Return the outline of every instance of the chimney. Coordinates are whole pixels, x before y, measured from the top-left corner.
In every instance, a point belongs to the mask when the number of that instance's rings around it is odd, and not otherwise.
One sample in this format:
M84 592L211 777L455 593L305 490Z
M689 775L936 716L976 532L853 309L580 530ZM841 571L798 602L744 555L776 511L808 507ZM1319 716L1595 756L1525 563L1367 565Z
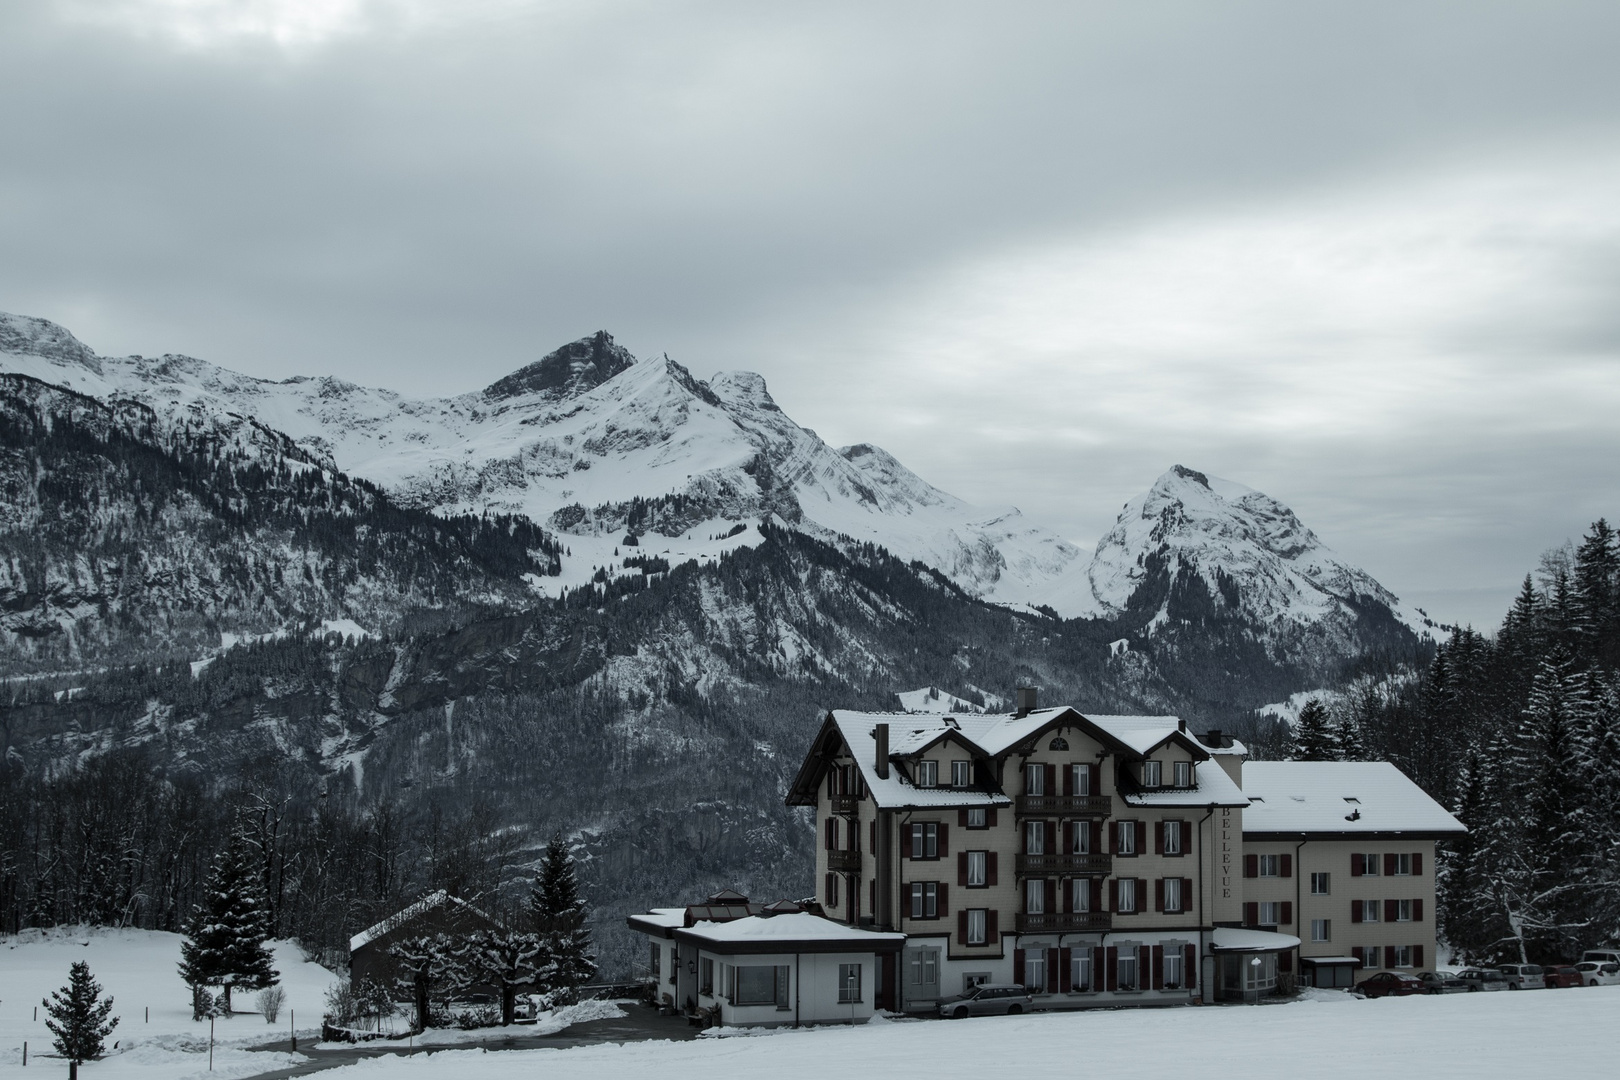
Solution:
M1210 729L1203 735L1202 740L1207 746L1218 748L1223 747L1223 741L1222 732L1218 729Z
M887 779L889 775L889 725L885 723L880 723L875 726L874 737L876 745L875 764L876 775L881 779Z
M1020 687L1015 690L1016 700L1016 709L1015 718L1022 718L1038 708L1037 701L1037 689L1030 687Z

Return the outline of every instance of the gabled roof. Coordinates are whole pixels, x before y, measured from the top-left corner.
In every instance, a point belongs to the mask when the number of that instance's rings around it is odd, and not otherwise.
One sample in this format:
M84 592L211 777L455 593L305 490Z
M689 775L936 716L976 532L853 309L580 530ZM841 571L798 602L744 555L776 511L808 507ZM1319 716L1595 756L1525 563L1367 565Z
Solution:
M716 952L731 953L825 952L898 952L907 938L901 933L871 931L853 927L812 914L800 913L747 918L724 923L707 923L675 931L676 938Z
M428 895L351 938L349 945L351 953L428 912L447 905L455 905L490 923L497 922L480 910L441 889Z
M1265 762L1246 762L1243 772L1243 788L1251 803L1244 816L1243 828L1246 840L1268 835L1347 835L1399 834L1419 838L1435 838L1467 832L1460 822L1392 764L1385 762Z
M1211 763L1194 770L1194 786L1186 788L1159 788L1120 793L1127 805L1139 807L1247 807L1249 802L1244 793L1219 765Z

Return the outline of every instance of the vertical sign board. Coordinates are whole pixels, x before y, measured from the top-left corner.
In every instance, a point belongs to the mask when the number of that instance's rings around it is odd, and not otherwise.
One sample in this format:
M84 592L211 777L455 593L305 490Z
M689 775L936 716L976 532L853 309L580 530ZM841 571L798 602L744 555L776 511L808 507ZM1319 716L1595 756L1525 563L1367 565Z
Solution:
M1220 855L1219 877L1222 899L1230 899L1232 895L1232 871L1233 849L1232 812L1229 808L1221 808L1221 815L1219 851Z

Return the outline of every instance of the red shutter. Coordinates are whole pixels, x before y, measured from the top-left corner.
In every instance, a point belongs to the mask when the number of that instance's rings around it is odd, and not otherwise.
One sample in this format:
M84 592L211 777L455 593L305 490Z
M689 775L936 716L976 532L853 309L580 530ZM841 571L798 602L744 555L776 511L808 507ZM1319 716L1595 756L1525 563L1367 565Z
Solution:
M1161 856L1164 852L1164 840L1165 828L1163 820L1154 823L1154 853Z
M986 942L991 947L999 949L1001 944L1000 940L998 922L998 910L992 909L986 912Z
M1184 820L1180 822L1181 844L1181 849L1183 854L1189 854L1194 850L1191 823Z
M1055 912L1057 909L1057 879L1049 878L1045 880L1045 907L1048 912Z
M1100 765L1096 764L1092 764L1087 767L1090 773L1089 780L1090 793L1094 796L1102 794L1100 790Z
M1061 771L1062 779L1062 789L1061 794L1066 797L1073 796L1073 771L1072 767L1066 765Z
M967 820L967 814L968 812L966 808L963 808L958 810L958 825L962 828L966 828L968 823Z
M1396 872L1396 856L1392 853L1386 853L1384 856L1384 876L1394 876Z
M1059 985L1058 989L1060 993L1069 993L1073 991L1072 978L1072 950L1068 948L1058 949L1059 959Z
M994 886L998 883L997 869L998 865L998 857L997 852L991 851L987 853L986 861L987 865L986 870L986 875L987 885Z
M833 873L827 873L826 889L829 906L836 907L838 904L838 876Z
M1419 922L1423 921L1423 899L1417 898L1412 901L1412 906L1413 922Z
M869 823L870 849L875 855L878 850L878 841L877 822L875 819Z
M1281 854L1280 876L1284 878L1292 878L1292 855L1288 853Z
M948 893L948 885L944 882L939 882L937 888L937 913L940 918L944 918L948 916L949 909L947 897Z
M1424 965L1424 953L1422 944L1412 945L1412 958L1414 968L1421 969Z
M1246 854L1244 857L1244 878L1258 878L1258 855L1254 854Z
M1283 901L1281 905L1280 919L1281 925L1292 925L1293 921L1293 906L1291 901Z
M1118 879L1109 879L1109 894L1108 911L1117 911L1118 905Z
M1148 881L1145 879L1137 879L1136 888L1137 903L1139 912L1145 910L1146 900L1148 892Z
M878 881L874 878L869 883L869 911L875 916L877 912L878 904Z
M910 825L902 823L900 826L901 840L901 852L902 858L909 859L912 857L912 830Z
M1165 912L1165 888L1164 879L1155 879L1155 911L1161 913Z
M1245 926L1256 926L1258 923L1258 902L1246 902L1243 906L1243 918Z
M1390 923L1396 922L1398 916L1398 902L1395 900L1386 899L1384 903L1384 921Z
M1163 973L1164 969L1163 958L1163 947L1159 945L1151 946L1152 990L1163 990Z
M1351 900L1351 923L1361 923L1363 920L1363 903L1359 900Z
M1197 987L1199 982L1198 976L1197 953L1196 945L1186 944L1185 949L1183 982L1184 988L1191 989Z
M1413 853L1411 857L1411 866L1413 876L1421 876L1422 872L1422 853Z
M1082 823L1075 821L1068 821L1063 823L1062 832L1062 846L1061 853L1067 854L1075 852L1075 844L1076 830Z
M968 883L968 854L965 850L958 853L958 885L965 887Z
M1106 952L1106 967L1105 974L1107 990L1112 991L1117 990L1118 983L1117 976L1117 967L1118 951L1117 947L1107 947Z
M987 809L986 817L987 827L994 828L997 824L997 807L991 807Z
M1396 967L1395 946L1385 946L1385 967L1392 968Z
M967 937L968 929L967 924L968 918L967 909L959 909L957 921L957 943L959 947L965 947L967 944Z
M1024 984L1025 976L1025 949L1016 949L1014 952L1013 982L1022 985Z
M1049 820L1044 822L1045 842L1045 848L1048 853L1059 853L1057 838L1057 822Z
M1182 906L1180 910L1183 912L1191 912L1195 910L1195 898L1193 895L1193 880L1189 878L1182 878Z
M1044 790L1049 794L1055 794L1057 790L1056 775L1056 765L1049 763L1043 765L1044 773Z
M1090 844L1091 852L1095 854L1104 853L1103 832L1103 826L1101 820L1094 820L1088 825L1091 831Z
M1351 866L1350 873L1352 877L1359 877L1364 875L1364 856L1361 854L1351 854Z
M938 853L939 857L943 858L948 856L948 824L943 822L938 825Z
M1075 880L1072 878L1064 878L1064 902L1063 911L1072 913L1075 910L1074 905L1074 892Z
M835 850L835 841L836 819L830 816L825 823L824 845L826 850L830 851Z
M1060 973L1061 967L1060 950L1054 948L1048 950L1046 955L1047 965L1047 993L1057 993L1060 989Z
M1089 883L1091 894L1091 910L1095 912L1103 910L1102 879L1098 878L1092 878Z

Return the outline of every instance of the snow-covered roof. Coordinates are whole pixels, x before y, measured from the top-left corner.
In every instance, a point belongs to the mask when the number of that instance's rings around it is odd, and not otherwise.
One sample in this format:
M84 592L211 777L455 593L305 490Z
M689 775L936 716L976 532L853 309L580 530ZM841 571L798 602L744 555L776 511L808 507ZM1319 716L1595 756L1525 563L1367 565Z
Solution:
M1194 786L1189 788L1164 788L1124 794L1123 798L1128 805L1142 807L1206 807L1212 805L1227 807L1245 807L1250 804L1244 793L1219 764L1210 762L1194 769Z
M684 925L686 914L686 908L652 908L646 913L636 916L639 920L654 925L668 927L678 927Z
M350 938L349 947L351 953L402 926L412 920L447 903L459 906L487 921L492 921L489 916L475 907L441 889L424 897L418 901Z
M1324 965L1359 965L1362 961L1358 958L1351 956L1301 956L1302 963Z
M849 926L817 915L799 913L765 917L755 916L723 923L704 923L677 931L679 937L726 951L770 952L796 945L855 952L896 950L905 942L905 934L871 931Z
M1245 837L1270 834L1455 834L1467 831L1460 822L1393 765L1387 762L1268 762L1247 762L1243 774L1243 791L1251 801L1244 818Z
M1279 951L1298 947L1302 941L1296 936L1247 928L1217 927L1211 931L1210 946L1212 951L1223 952L1260 952Z

